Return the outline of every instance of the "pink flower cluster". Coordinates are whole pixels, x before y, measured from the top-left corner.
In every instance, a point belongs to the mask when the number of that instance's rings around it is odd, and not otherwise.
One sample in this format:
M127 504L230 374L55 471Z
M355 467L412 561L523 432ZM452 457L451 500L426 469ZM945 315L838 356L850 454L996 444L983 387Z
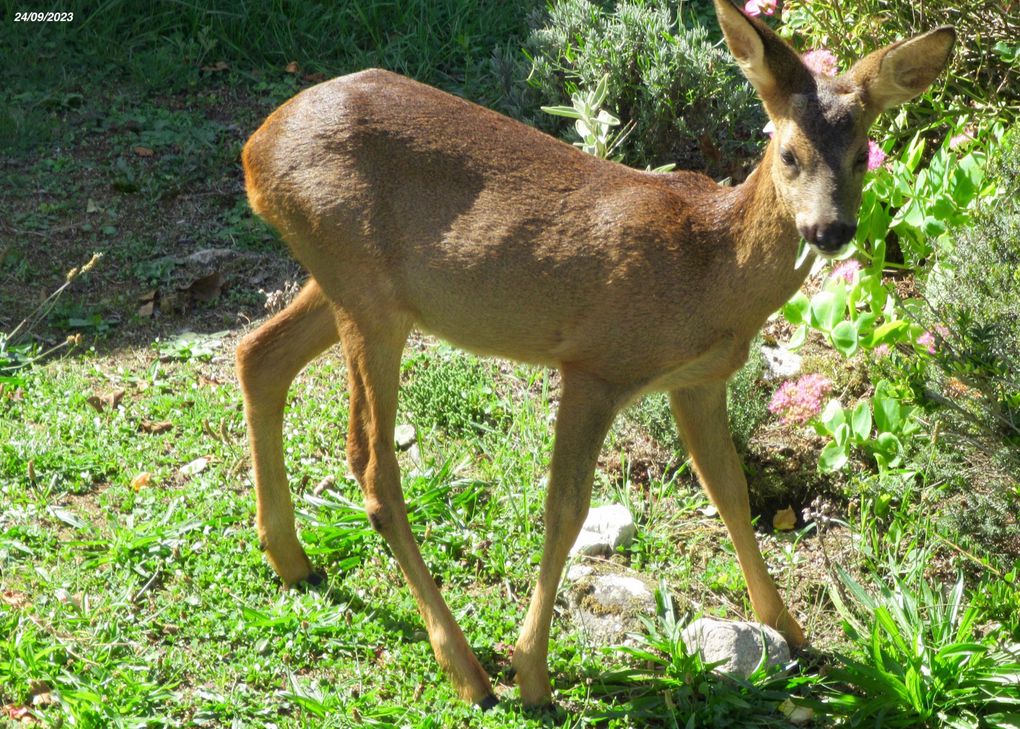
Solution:
M745 13L750 16L772 15L776 12L777 6L777 0L747 0L744 6Z
M853 284L856 274L863 269L861 265L856 259L848 259L834 268L830 274L831 279L841 279L848 284Z
M867 167L868 171L873 171L882 166L886 158L886 154L879 145L872 140L869 140Z
M816 49L807 52L800 58L807 68L816 74L834 76L838 74L838 62L836 56L830 51L826 49Z
M783 383L775 393L768 407L769 411L780 416L782 423L804 424L821 411L824 397L831 391L833 382L820 374L807 374L795 381L790 380Z

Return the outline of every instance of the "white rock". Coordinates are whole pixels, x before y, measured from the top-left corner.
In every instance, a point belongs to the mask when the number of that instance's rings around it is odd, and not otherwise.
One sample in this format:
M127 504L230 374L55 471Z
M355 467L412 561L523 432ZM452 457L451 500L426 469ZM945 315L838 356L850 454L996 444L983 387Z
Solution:
M767 381L775 381L784 380L794 376L800 372L802 357L781 347L762 346L761 351L764 358L764 369L761 377Z
M618 645L626 642L628 634L641 630L640 615L654 616L656 608L653 590L643 581L632 576L609 573L583 577L570 591L568 601L572 617L582 628L588 639L597 645Z
M700 652L704 661L708 663L724 662L714 670L744 678L753 673L762 656L762 642L764 638L768 665L776 665L788 662L790 658L789 648L784 638L774 629L759 623L728 621L709 618L700 618L686 627L682 633L682 637L689 650Z
M573 546L570 551L571 555L583 554L588 555L610 555L619 547L628 545L635 535L636 529L632 516L627 508L618 504L614 504L591 509Z
M401 451L405 451L411 448L416 442L416 432L414 426L410 424L400 424L395 429L394 437L396 448Z
M566 577L567 582L576 582L590 575L594 572L594 568L589 565L581 564L574 564L567 570Z

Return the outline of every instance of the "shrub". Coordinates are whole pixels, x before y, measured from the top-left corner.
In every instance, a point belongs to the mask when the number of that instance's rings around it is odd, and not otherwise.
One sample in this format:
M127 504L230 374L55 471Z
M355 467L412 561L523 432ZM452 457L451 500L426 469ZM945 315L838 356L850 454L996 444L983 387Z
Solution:
M484 363L479 359L444 346L408 360L404 363L405 377L409 380L400 391L402 408L411 412L413 421L418 427L439 428L454 436L471 436L489 427L496 427L506 418L506 411L501 401L492 388L492 377Z
M977 213L972 223L942 238L943 253L921 290L928 303L914 307L914 313L930 334L930 352L900 364L900 376L910 381L919 402L929 411L922 417L929 434L931 459L926 469L929 481L946 483L953 506L944 510L944 528L965 535L967 539L1015 555L1020 544L1020 491L1020 400L1020 313L1015 306L1020 297L1020 205L1020 133L1006 134L989 164L990 178L1001 194Z
M760 133L766 119L750 85L746 83L728 54L710 40L709 31L692 16L689 26L672 14L666 1L622 2L610 8L585 0L561 0L550 5L546 25L532 32L525 49L533 61L531 81L545 105L562 105L579 89L594 88L604 76L608 76L606 107L635 129L620 147L624 162L642 167L674 162L683 168L704 169L715 175L743 176L748 159L753 158L766 137ZM546 119L542 124L560 133L565 132L566 122Z
M989 476L998 473L1013 484L1020 480L1020 308L1020 245L1020 133L1015 131L1005 136L992 172L1005 194L978 215L974 223L960 231L927 282L923 290L931 306L927 314L929 329L936 333L926 386L929 398L942 405L937 414L944 432L962 454L984 455L982 471Z

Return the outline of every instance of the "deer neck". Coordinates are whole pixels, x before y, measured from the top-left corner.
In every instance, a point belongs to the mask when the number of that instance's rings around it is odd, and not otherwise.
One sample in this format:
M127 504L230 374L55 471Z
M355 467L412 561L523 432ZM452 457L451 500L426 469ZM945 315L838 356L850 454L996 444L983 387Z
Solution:
M735 255L736 270L731 273L730 291L739 292L739 310L755 331L799 289L810 268L809 262L796 267L799 236L792 212L780 194L772 177L773 155L777 153L775 142L770 142L760 163L742 184L731 189L731 207L727 214L730 220L729 231Z

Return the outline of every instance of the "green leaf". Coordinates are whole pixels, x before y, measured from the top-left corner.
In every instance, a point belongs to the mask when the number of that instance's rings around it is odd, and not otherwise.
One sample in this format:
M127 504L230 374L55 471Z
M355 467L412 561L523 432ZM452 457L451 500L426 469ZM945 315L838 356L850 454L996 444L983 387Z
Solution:
M872 428L872 416L869 402L865 400L858 403L853 412L851 420L851 427L854 437L859 442L869 440Z
M826 426L829 433L834 433L839 426L846 423L846 418L844 409L838 399L831 399L821 413L819 420Z
M804 293L798 291L783 307L781 311L785 319L793 325L801 325L808 321L808 313L810 305L810 301Z
M884 344L891 345L900 341L909 329L909 324L904 320L894 320L885 322L874 330L868 340L866 346L870 349Z
M816 294L811 301L810 308L810 322L812 326L828 333L844 318L844 314L846 297L845 288L838 288L834 290L823 290Z
M858 338L857 329L854 323L848 320L844 320L837 323L830 333L830 339L835 349L841 353L844 357L850 357L856 352L858 345Z
M806 342L807 328L807 324L802 324L795 330L788 342L782 346L786 349L792 351L799 349Z
M903 423L901 406L898 400L892 397L881 395L877 391L873 399L875 423L880 432L889 433L899 432Z
M541 110L546 113L553 115L577 119L581 119L581 114L574 107L560 106L540 106Z
M846 445L841 446L834 441L830 441L823 449L819 457L819 468L825 472L832 472L842 469L848 461L848 454Z

